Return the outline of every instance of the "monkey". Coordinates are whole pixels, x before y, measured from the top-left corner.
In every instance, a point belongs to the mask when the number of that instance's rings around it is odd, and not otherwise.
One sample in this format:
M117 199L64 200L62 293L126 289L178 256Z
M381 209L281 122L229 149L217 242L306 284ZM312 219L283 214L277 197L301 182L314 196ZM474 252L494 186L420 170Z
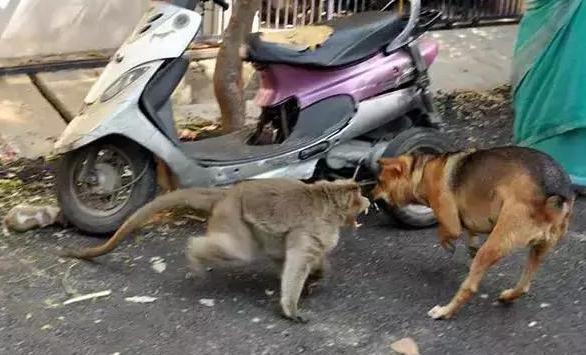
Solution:
M181 189L162 195L135 212L105 244L96 247L84 249L78 252L68 252L66 255L84 259L90 259L110 252L127 236L156 212L181 205L209 213L206 236L189 238L185 254L195 275L202 275L205 268L213 266L239 266L247 264L264 255L281 267L281 291L280 300L281 312L284 317L295 322L306 322L307 318L298 312L298 301L308 279L320 279L328 267L326 256L338 243L340 229L345 226L355 226L357 216L369 209L370 201L361 194L359 185L352 180L320 181L309 184L294 179L278 178L272 179L245 180L227 188L199 188Z
M21 204L14 207L6 214L3 220L4 227L17 232L24 232L36 228L41 228L58 223L64 226L66 225L65 219L59 207L49 205L35 206Z

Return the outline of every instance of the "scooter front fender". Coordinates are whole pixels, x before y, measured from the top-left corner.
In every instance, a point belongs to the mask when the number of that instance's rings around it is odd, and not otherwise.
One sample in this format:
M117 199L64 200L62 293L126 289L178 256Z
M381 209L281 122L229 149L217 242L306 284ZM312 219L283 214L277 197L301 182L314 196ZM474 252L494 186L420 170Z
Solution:
M180 185L206 185L211 183L210 172L188 157L145 116L139 108L138 101L143 88L152 75L144 75L118 95L106 102L101 102L87 106L85 110L71 121L55 144L52 155L57 156L86 146L106 137L116 135L123 136L134 141L164 161L179 178ZM154 65L150 70L156 70L159 65Z

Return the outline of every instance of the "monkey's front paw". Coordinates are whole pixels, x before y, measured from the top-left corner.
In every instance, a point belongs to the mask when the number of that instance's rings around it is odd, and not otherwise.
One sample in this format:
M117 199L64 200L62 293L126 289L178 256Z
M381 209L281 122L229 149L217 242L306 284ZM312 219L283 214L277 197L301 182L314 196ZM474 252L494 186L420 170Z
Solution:
M449 307L437 305L430 310L429 310L427 314L432 318L437 320L442 319L449 319L452 315L448 308Z
M306 316L297 312L297 313L289 315L285 314L286 313L281 313L282 317L283 317L288 320L293 322L298 323L304 324L309 322L309 317Z

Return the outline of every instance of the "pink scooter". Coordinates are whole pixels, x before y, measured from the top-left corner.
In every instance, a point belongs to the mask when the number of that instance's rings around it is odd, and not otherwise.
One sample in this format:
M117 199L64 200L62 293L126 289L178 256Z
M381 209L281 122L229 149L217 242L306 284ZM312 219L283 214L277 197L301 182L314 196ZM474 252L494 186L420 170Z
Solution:
M182 186L212 186L229 184L249 178L290 177L301 179L355 177L369 184L377 170L376 161L382 156L392 156L411 151L443 152L449 148L449 142L437 129L439 118L434 109L427 72L438 53L438 45L431 40L420 38L440 16L439 12L420 13L420 0L412 0L409 18L402 18L391 12L365 12L321 23L333 29L333 33L315 50L301 49L264 41L259 33L252 33L247 40L246 60L252 62L260 75L260 86L255 101L263 108L257 127L248 127L228 135L194 142L180 142L176 134L169 98L186 71L188 60L183 54L201 25L201 17L195 10L196 2L192 0L175 0L171 3L155 2L128 39L117 52L85 99L86 107L70 124L56 145L57 153L64 153L62 167L58 173L58 197L66 217L80 229L95 233L108 233L114 230L133 212L155 195L155 172L153 160L156 156L167 164ZM399 209L386 206L386 210L401 223L421 228L435 223L432 211L422 206L409 206ZM221 0L213 0L219 5L226 6Z

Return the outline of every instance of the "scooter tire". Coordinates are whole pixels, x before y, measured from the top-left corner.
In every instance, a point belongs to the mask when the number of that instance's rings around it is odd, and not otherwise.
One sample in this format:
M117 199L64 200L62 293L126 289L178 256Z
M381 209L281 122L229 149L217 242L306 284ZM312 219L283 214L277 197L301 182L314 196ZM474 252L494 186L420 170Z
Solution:
M451 148L448 137L437 129L424 127L416 127L404 130L392 139L382 155L382 157L392 157L423 149L439 153L448 152ZM394 222L402 227L418 229L423 228L427 228L435 225L437 221L433 212L430 208L425 212L418 212L411 207L405 207L399 208L388 204L382 201L376 202L391 218Z
M154 198L156 191L156 176L152 154L133 141L122 138L115 138L99 141L92 144L102 146L113 146L122 150L127 157L132 167L132 171L142 175L134 184L127 201L123 207L113 213L108 215L92 213L90 209L84 207L76 196L73 188L74 180L73 171L80 159L85 159L90 150L91 145L66 153L61 159L59 168L56 174L56 190L57 198L64 216L67 221L83 232L93 235L102 236L115 232L120 226L131 214Z

